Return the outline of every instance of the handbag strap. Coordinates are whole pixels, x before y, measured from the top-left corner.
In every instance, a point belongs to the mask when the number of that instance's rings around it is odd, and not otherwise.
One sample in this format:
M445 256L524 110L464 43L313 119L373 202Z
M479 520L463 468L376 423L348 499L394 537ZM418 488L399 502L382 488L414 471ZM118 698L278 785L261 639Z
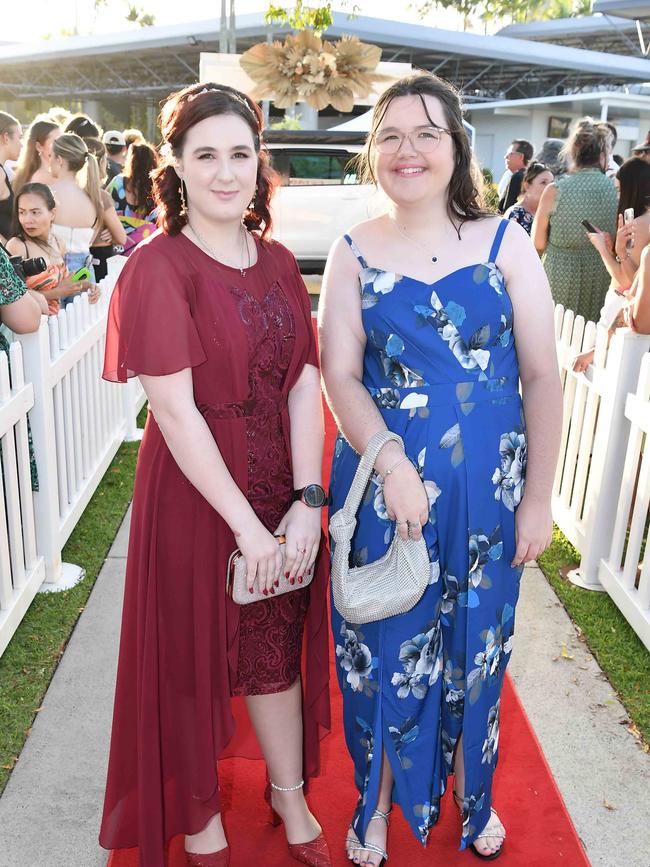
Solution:
M343 509L346 513L352 516L356 515L373 470L374 465L380 450L388 441L396 441L404 448L403 439L397 434L388 430L382 430L374 434L369 441L361 458L344 504Z

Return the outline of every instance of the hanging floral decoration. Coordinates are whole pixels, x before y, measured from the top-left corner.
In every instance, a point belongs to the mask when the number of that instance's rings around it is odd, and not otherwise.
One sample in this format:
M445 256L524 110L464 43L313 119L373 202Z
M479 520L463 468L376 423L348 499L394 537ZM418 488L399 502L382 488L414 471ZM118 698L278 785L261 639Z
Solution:
M241 67L257 85L251 96L256 99L271 98L279 109L290 107L301 100L319 111L331 104L337 111L350 112L354 105L355 97L366 98L371 91L374 83L382 80L386 77L374 72L381 58L381 47L362 42L356 37L345 37L335 42L325 42L312 31L306 30L286 37L285 42L258 43L241 55L240 61Z

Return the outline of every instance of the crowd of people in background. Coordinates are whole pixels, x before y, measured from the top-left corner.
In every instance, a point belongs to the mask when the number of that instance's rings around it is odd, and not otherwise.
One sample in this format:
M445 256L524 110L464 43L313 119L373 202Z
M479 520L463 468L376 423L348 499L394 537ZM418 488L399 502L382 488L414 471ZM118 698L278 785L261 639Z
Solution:
M504 157L505 171L498 184L499 210L507 218L515 220L530 234L544 265L555 301L587 319L600 322L612 332L618 327L625 326L650 333L650 177L650 130L626 160L616 152L617 132L615 124L586 118L579 119L567 141L548 139L536 155L534 145L525 139L513 139ZM592 349L577 356L573 368L579 372L586 370L595 355Z
M25 278L28 289L40 296L39 304L44 313L55 314L82 292L87 292L91 304L99 298L99 282L107 275L108 259L115 254L129 255L136 244L155 229L156 213L152 200L150 175L158 163L158 153L138 129L103 131L98 123L84 114L71 115L58 108L35 118L24 133L21 121L10 114L0 111L0 242L10 256L45 263L45 269L36 271L31 263Z
M53 315L81 292L88 292L91 303L99 297L98 283L107 275L107 261L114 253L129 255L139 242L155 231L156 217L151 177L159 162L157 150L138 129L102 130L99 124L85 114L70 115L61 109L36 117L26 129L14 116L0 111L0 241L11 256L45 260L46 269L26 277L27 287L43 296L39 305ZM522 138L513 139L504 157L506 170L498 184L498 211L524 226L543 260L555 301L588 319L599 320L611 328L624 324L639 328L645 320L638 307L650 294L650 286L644 287L643 252L650 242L650 131L626 160L615 152L618 131L613 123L581 119L566 142L548 138L536 154L534 144ZM576 370L585 369L594 353L585 353L576 360Z

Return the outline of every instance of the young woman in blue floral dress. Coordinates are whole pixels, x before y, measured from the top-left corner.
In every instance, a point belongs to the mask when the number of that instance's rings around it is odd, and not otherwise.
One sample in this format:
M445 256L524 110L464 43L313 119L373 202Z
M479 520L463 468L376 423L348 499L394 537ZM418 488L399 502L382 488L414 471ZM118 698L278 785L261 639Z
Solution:
M336 444L331 483L332 513L341 508L357 466L359 455L375 432L387 428L401 435L406 451L393 441L382 448L361 509L353 544L353 566L378 560L394 534L428 541L431 580L420 602L406 614L367 624L348 623L333 609L333 625L346 735L360 795L346 839L347 855L356 863L375 867L386 857L389 812L397 802L414 833L424 843L437 818L450 773L455 773L454 794L462 815L461 848L470 847L479 857L494 858L501 852L506 832L491 804L492 779L498 751L501 686L513 639L514 615L523 563L536 558L551 541L550 497L560 431L561 394L554 349L553 308L546 276L530 239L518 224L488 215L480 206L470 147L462 125L459 97L450 85L430 74L418 74L394 84L378 100L362 165L389 200L387 212L356 226L333 246L325 274L320 314L322 369L327 395L341 432Z

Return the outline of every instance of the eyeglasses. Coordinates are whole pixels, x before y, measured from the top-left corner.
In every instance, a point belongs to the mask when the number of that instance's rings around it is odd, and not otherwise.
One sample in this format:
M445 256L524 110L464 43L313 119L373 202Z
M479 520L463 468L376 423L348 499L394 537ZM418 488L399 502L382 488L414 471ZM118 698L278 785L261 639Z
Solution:
M452 135L452 130L436 126L428 126L419 128L408 133L393 131L378 132L374 134L374 142L378 152L385 155L397 153L401 148L407 138L413 149L421 153L429 153L435 151L441 140L443 132Z

